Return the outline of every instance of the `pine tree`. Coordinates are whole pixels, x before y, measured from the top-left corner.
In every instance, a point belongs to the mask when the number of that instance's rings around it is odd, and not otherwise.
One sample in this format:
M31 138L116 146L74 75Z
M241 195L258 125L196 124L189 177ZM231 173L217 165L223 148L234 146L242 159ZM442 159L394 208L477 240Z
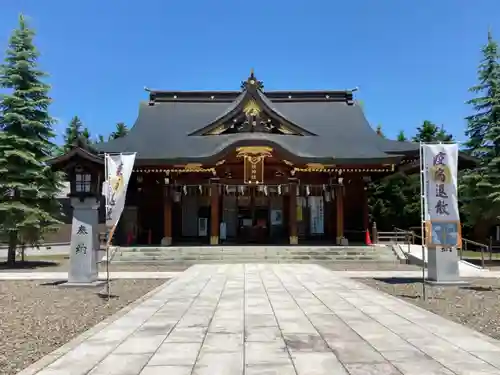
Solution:
M421 126L417 127L417 134L412 138L413 142L433 143L434 142L449 142L453 140L453 136L444 130L443 126L438 126L430 121L425 120Z
M466 219L471 224L476 224L481 222L480 226L487 228L489 222L497 220L500 213L500 77L499 50L497 42L493 38L492 33L488 32L488 42L482 49L483 58L478 69L478 75L479 83L468 90L477 96L466 103L472 106L474 113L466 118L467 122L466 134L469 140L465 143L467 153L479 159L479 167L473 170L466 171L463 176L460 191L464 211L468 213Z
M110 140L120 138L125 136L128 134L129 130L125 124L126 123L120 122L116 124L116 128L114 132L112 132L109 138Z
M64 144L62 148L62 153L66 153L70 150L77 139L82 138L90 143L91 139L89 130L85 126L85 129L81 120L78 116L74 116L69 123L65 130L64 139Z
M397 140L401 142L407 141L407 139L405 135L403 130L402 130L398 133Z
M0 97L0 234L8 244L8 265L14 265L16 250L19 244L38 242L46 230L52 229L60 222L55 218L60 212L60 206L54 195L60 188L60 175L52 171L45 161L51 157L55 146L53 142L54 133L52 126L54 121L47 111L51 101L48 96L49 86L43 82L46 74L39 69L37 63L39 54L33 43L35 32L29 28L22 14L19 18L19 27L14 30L10 38L4 63L0 67L0 86L7 92Z

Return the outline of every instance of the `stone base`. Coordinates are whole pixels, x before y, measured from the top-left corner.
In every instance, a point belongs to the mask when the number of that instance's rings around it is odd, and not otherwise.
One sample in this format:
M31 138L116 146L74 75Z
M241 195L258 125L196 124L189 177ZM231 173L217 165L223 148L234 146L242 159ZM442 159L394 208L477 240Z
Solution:
M461 280L453 281L440 281L430 280L426 279L425 282L427 284L435 286L465 286L470 284L469 282Z
M161 241L161 245L164 246L170 246L172 243L172 238L170 237L163 237Z
M298 245L298 236L290 236L290 239L289 240L291 245Z
M93 288L100 287L106 284L106 280L98 280L96 281L87 283L81 282L65 282L61 284L57 285L60 287L67 288L79 288L77 287L84 288Z
M219 237L217 236L211 236L210 239L210 245L218 245L219 243Z

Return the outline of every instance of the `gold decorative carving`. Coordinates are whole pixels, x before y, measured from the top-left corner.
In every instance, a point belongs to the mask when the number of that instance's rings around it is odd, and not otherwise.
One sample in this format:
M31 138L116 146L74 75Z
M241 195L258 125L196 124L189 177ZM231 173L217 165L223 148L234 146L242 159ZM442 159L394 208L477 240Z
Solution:
M200 163L189 163L184 166L184 169L188 170L195 169L200 169L202 168L202 164Z
M298 236L290 236L290 244L293 245L297 245L298 243Z
M261 109L254 99L250 99L245 105L243 109L243 112L248 116L257 116L260 114L261 110Z
M319 163L310 163L306 164L306 167L312 169L323 169L326 167L323 164Z
M223 124L216 127L216 128L209 132L208 131L208 135L218 135L225 131L227 128L226 124Z
M247 155L262 155L267 157L271 157L273 149L271 147L265 146L245 146L243 147L239 147L236 149L237 155L237 157L241 157Z
M218 245L219 243L219 236L211 236L210 239L210 244L213 245Z
M293 131L281 124L280 123L278 130L284 134L291 135L297 135L299 134Z

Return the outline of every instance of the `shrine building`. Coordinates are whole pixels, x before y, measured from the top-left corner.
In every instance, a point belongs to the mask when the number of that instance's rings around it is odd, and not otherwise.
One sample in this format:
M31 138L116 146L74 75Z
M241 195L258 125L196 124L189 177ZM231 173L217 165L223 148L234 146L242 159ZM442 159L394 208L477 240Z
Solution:
M367 189L368 182L418 164L419 144L386 139L378 135L369 125L361 107L354 99L352 91L262 91L262 84L252 72L239 91L170 91L148 90L149 100L140 103L137 120L127 136L90 147L81 142L66 154L52 160L53 165L68 172L72 196L98 194L104 175L104 153L137 153L135 166L129 183L126 204L115 237L116 244L125 245L239 244L243 243L282 244L324 243L333 244L363 242L366 229L370 228Z

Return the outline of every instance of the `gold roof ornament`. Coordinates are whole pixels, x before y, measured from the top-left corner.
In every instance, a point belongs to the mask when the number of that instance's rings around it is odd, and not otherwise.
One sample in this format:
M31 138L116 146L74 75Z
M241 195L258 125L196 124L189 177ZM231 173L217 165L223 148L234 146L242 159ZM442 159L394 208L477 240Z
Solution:
M264 156L271 157L273 149L271 147L265 146L245 146L243 147L239 147L236 149L237 155L237 157L248 156L255 156L260 155Z
M261 109L255 100L251 99L245 105L243 109L243 112L248 116L257 116L260 114L261 110Z

